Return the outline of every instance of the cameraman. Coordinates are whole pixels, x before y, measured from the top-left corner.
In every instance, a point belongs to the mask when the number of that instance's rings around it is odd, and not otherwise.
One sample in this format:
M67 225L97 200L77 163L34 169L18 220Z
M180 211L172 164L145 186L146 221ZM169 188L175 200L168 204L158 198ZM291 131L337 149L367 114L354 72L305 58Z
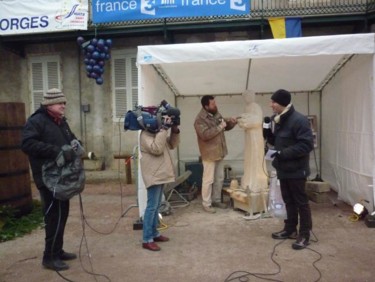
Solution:
M159 209L162 197L164 184L174 182L176 178L172 158L169 150L176 148L179 143L179 135L180 131L177 124L172 122L171 117L165 116L161 127L159 131L155 133L143 130L140 135L140 149L141 153L140 160L140 164L144 183L147 190L147 203L143 220L143 241L142 248L154 251L159 251L160 247L155 243L169 241L169 238L160 234L157 229L159 222ZM168 133L170 127L171 131L170 136Z

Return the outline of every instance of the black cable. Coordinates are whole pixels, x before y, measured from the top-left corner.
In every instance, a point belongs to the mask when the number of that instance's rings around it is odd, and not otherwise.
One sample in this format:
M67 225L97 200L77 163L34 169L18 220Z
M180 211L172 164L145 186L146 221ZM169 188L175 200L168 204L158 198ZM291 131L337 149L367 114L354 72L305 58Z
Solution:
M92 231L102 235L109 235L113 233L117 227L121 219L121 218L125 216L126 212L130 210L130 208L128 208L124 213L123 206L123 187L120 175L120 164L118 167L118 179L120 186L120 201L121 211L120 216L115 223L115 224L111 230L107 232L100 231L91 226L89 222L87 220L85 216L83 211L83 207L81 195L79 195L80 203L80 208L82 212L82 219ZM120 130L120 126L121 118L125 115L123 115L119 117L119 123L118 121L119 127L119 137L121 132ZM119 140L119 154L120 156L121 148L121 137Z
M97 281L96 277L103 277L109 281L111 281L111 279L107 276L103 274L95 273L93 272L93 268L90 254L89 253L89 249L85 231L85 225L86 221L84 219L83 207L80 193L79 195L80 203L80 211L82 227L82 235L79 250L79 258L82 269L87 273L94 276L95 280ZM82 245L84 241L86 249L86 250L88 254L88 259L91 269L91 271L87 270L83 264L82 261L82 255L81 257L82 249Z
M272 262L277 265L278 269L276 272L272 273L256 273L245 271L237 271L233 272L224 280L225 282L236 281L243 282L250 281L249 276L255 277L264 280L269 281L284 282L281 280L263 277L264 276L272 276L281 273L281 267L279 263L278 264L274 258L274 255L277 247L287 240L288 239L285 239L274 245L272 253L270 259L271 257ZM320 261L322 259L322 255L319 252L312 249L308 247L305 248L319 255L318 259L315 260L312 264L314 268L315 268L319 275L319 277L313 282L318 282L322 278L322 274L321 272L316 265L316 263ZM313 242L318 242L318 238L316 236L312 231L310 231L315 238L315 240L310 240ZM240 274L239 276L231 277L232 276L237 275L235 274Z
M52 261L53 259L53 251L59 229L61 222L61 202L62 201L58 200L59 205L59 214L57 227L54 236L51 248L51 255L50 257ZM71 280L62 275L59 270L55 269L55 271L60 277L66 281L73 282L75 282ZM50 207L50 209L52 205L54 201L55 200L53 200ZM48 209L47 213L48 213L49 209Z
M280 264L275 261L273 257L276 250L276 247L283 243L283 242L287 240L283 240L274 245L273 250L271 254L271 259L273 263L277 265L278 269L276 272L272 273L255 273L244 271L236 271L231 273L225 280L225 282L233 281L239 279L237 280L241 282L244 281L249 281L247 276L252 276L263 280L270 281L282 282L282 280L279 280L270 278L260 277L263 276L267 276L276 275L280 273L281 272L281 268ZM237 273L243 273L245 274L236 277L230 278L232 276ZM245 278L248 280L243 280Z

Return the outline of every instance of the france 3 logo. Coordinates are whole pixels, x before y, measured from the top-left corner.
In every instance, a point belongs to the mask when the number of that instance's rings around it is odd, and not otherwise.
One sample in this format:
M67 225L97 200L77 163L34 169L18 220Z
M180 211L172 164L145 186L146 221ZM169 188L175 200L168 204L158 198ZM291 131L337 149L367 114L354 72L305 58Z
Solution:
M183 14L179 16L186 16L180 9L193 7L197 8L201 8L201 10L197 9L196 11L197 15L189 15L192 16L205 16L205 10L209 7L215 6L218 7L223 7L218 10L223 10L219 13L227 14L224 11L228 9L228 0L157 0L141 0L141 14L155 16L157 8L165 9L166 8L175 8L179 9L179 12L176 11L176 15L181 13ZM234 10L244 12L249 11L250 1L240 0L229 0L229 10Z

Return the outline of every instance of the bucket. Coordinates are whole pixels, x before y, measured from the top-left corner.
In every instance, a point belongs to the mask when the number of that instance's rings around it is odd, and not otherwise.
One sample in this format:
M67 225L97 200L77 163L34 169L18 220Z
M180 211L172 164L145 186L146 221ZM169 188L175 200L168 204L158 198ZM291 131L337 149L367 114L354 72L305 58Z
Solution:
M25 107L24 103L0 103L0 206L10 206L16 210L16 216L24 215L30 212L32 208L32 198L30 176L28 157L21 151L22 129L25 123Z
M285 219L287 218L286 212L286 208L284 202L282 198L280 187L280 183L278 179L277 180L276 172L272 170L270 177L271 177L270 181L269 194L269 211L272 216Z

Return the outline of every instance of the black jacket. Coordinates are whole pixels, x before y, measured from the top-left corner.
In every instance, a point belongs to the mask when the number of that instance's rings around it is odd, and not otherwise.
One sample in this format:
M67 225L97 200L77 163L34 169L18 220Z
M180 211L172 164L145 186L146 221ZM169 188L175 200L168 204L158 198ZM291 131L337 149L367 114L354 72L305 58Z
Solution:
M268 138L268 142L273 145L275 150L280 151L276 156L272 163L277 171L277 175L279 179L291 179L306 178L310 175L309 156L310 153L313 149L313 137L311 128L307 117L296 111L292 105L288 112L282 115L279 123L275 123L275 126L273 134L273 138Z
M48 161L55 160L60 152L63 145L70 145L71 140L76 139L75 135L71 131L64 117L60 125L57 125L44 107L40 107L36 112L29 117L23 129L22 136L22 150L28 155L35 183L38 189L45 186L42 179L42 165Z

